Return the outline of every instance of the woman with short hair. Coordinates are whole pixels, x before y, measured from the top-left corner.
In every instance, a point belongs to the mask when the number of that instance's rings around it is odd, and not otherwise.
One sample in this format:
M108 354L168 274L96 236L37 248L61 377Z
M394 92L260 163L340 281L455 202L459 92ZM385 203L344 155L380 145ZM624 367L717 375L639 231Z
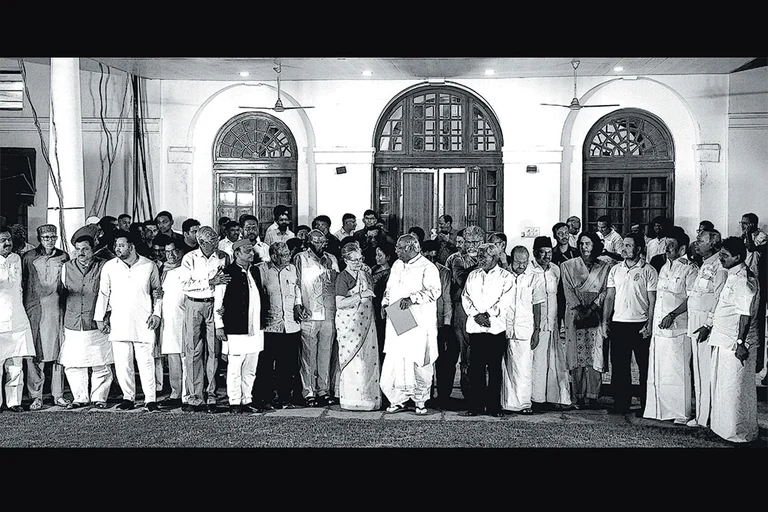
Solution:
M581 257L564 261L560 266L562 280L566 303L564 324L566 332L566 359L568 368L571 373L573 388L577 408L589 407L597 402L602 381L602 374L606 369L603 353L603 342L606 334L602 331L602 308L607 290L607 283L610 265L598 259L603 250L602 242L596 233L584 232L579 234L577 242Z
M374 320L374 309L371 301L374 296L371 276L363 267L363 255L357 243L348 243L342 249L342 256L346 263L346 267L338 276L336 282L336 324L340 372L338 388L339 404L342 409L351 410L377 410L381 407L379 352Z

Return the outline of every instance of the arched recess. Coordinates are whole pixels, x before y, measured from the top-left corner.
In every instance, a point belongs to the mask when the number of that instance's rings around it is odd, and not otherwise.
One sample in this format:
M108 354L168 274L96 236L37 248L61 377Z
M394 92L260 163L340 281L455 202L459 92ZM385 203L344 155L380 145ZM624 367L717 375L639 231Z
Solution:
M287 125L275 116L264 112L246 112L233 117L222 126L216 135L213 145L213 170L214 210L216 218L226 216L236 220L242 214L254 214L259 220L262 234L273 220L272 209L279 204L290 206L294 220L297 210L297 147L295 139Z
M641 109L627 108L609 113L598 120L589 131L582 146L583 174L582 191L583 195L582 212L585 228L591 231L597 231L597 218L603 215L609 215L618 233L627 233L630 223L638 222L647 226L654 217L661 215L674 220L675 153L673 138L665 123L657 116Z
M456 84L437 85L426 83L408 89L392 99L382 112L374 132L374 169L372 203L390 232L399 234L416 225L428 231L436 225L437 217L444 214L452 215L454 227L459 228L469 225L478 225L488 231L503 231L503 174L502 156L503 138L497 117L490 106L474 92Z

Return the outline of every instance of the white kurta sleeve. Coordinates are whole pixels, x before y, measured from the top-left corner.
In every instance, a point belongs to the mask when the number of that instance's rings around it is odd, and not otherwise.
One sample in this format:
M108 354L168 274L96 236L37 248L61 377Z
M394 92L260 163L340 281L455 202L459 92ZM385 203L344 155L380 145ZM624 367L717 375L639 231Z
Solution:
M111 278L110 265L105 265L101 272L98 296L94 310L94 321L103 321L107 311L108 311L111 291Z
M160 289L161 289L161 283L159 270L157 266L153 263L149 278L150 288L150 296L153 301L153 310L152 314L161 318L162 318L162 299L154 300L154 291Z
M226 288L226 284L215 285L214 292L214 322L215 328L224 328L223 317L223 299L225 294Z
M430 302L436 302L440 296L442 291L441 283L438 269L432 264L426 266L422 278L422 285L421 290L411 295L410 298L414 304L424 304Z

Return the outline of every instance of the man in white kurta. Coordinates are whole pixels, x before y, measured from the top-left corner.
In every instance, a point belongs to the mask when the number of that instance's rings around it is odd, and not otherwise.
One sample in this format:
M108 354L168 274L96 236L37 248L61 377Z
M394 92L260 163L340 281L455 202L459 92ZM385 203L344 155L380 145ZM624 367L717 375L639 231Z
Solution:
M154 291L160 287L159 270L154 262L136 253L134 241L132 235L121 232L115 237L115 252L117 257L106 262L102 270L99 295L94 313L94 319L101 330L108 333L112 345L116 376L124 397L117 407L122 410L134 409L136 393L134 357L137 363L143 392L145 409L151 412L157 410L154 350L157 329L161 320L161 301L153 301Z
M727 441L736 442L751 442L758 438L757 399L754 371L758 345L756 318L759 298L757 279L744 263L747 251L743 241L735 236L725 239L719 257L722 264L729 274L715 305L708 343L712 348L711 361L711 394L710 427L713 432Z
M569 373L566 361L566 348L565 339L559 336L557 295L560 279L560 268L551 262L553 248L550 237L543 236L535 238L533 247L534 259L531 263L531 271L539 276L543 282L546 298L541 307L539 343L533 351L532 382L532 405L547 403L566 406L571 404Z
M433 366L438 354L437 333L437 301L442 291L439 272L436 266L421 255L418 239L412 234L400 236L396 244L396 252L399 259L393 263L382 302L382 315L390 304L403 309L410 309L416 322L416 327L398 335L391 321L387 321L384 349L385 354L380 382L380 387L390 403L387 412L393 413L405 410L405 404L410 398L415 404L417 414L427 414L426 402L429 398L433 375Z
M711 324L716 301L727 279L728 271L722 265L719 258L719 250L722 243L720 232L704 230L697 235L695 250L702 259L701 265L698 269L696 278L692 286L687 289L688 297L688 335L692 341L693 382L695 397L695 417L686 424L691 427L708 426L710 407L710 373L712 348L702 339L701 332L704 324Z
M183 256L182 249L176 246L176 242L170 241L165 247L166 260L161 268L162 304L161 308L162 318L159 339L162 355L168 358L168 372L171 391L169 397L157 404L161 407L179 407L183 405L185 384L182 361L184 324L185 318L185 296L183 286L185 275L181 262Z
M62 293L65 297L64 320L64 334L58 362L62 365L73 396L73 402L68 405L69 410L92 404L99 409L107 409L107 401L113 376L110 366L114 363L112 345L107 335L99 329L93 317L96 303L99 293L101 272L106 261L94 257L95 240L88 235L77 237L74 244L76 257L64 264L61 271Z
M649 350L649 365L647 382L646 403L644 417L661 420L674 420L675 424L685 425L692 417L691 339L688 335L687 305L688 299L687 288L692 287L696 279L697 269L686 257L689 239L682 229L676 227L669 230L666 239L666 260L658 275L657 292L654 315L657 320L653 326L653 332Z
M217 338L222 342L222 353L227 356L227 393L229 401L230 412L257 412L251 407L253 387L260 353L264 347L264 335L260 321L261 313L260 294L254 278L255 267L251 266L256 252L248 238L234 242L233 247L234 263L224 268L224 272L233 277L229 283L216 285L214 293L214 318ZM239 329L232 325L228 325L228 318L239 318L232 309L246 309L247 328ZM241 300L242 295L236 292L225 302L225 296L230 288L241 287L246 291L247 300ZM242 283L243 278L246 282L245 288Z
M542 305L546 300L545 287L540 275L530 270L528 249L523 246L517 246L512 251L512 276L515 282L514 299L511 303L506 316L506 333L508 344L502 368L502 386L501 397L503 409L524 414L532 414L533 351L539 344Z
M8 408L14 412L22 412L21 404L23 389L23 358L36 355L30 324L22 302L22 265L20 256L12 252L13 242L9 231L3 229L0 233L0 382L4 387L4 393ZM3 404L3 396L0 392L0 409Z

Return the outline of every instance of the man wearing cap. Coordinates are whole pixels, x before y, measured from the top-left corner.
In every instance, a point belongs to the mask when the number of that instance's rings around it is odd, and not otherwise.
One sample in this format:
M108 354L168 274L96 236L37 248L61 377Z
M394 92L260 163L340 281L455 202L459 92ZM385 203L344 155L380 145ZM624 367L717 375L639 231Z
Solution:
M553 250L550 236L539 236L534 239L533 248L534 259L531 263L531 271L543 281L546 300L542 303L539 324L539 343L533 351L533 363L532 400L534 408L540 408L545 403L557 406L567 406L571 404L568 366L566 362L566 351L565 338L560 339L558 321L558 292L560 281L560 268L551 262Z
M58 238L56 225L46 224L37 228L37 236L40 244L37 248L26 253L22 259L23 284L24 288L24 303L31 326L36 352L35 357L27 361L27 390L33 401L29 410L41 410L43 403L44 369L45 363L52 363L51 390L55 405L65 407L70 403L63 396L64 375L63 368L58 362L62 333L62 312L60 304L61 276L61 269L70 258L68 254L54 246Z
M0 229L0 385L4 385L4 394L9 410L19 413L23 410L21 406L24 381L23 368L23 358L36 355L30 324L22 302L22 262L20 256L12 252L13 244L11 234L7 229ZM3 393L0 393L0 409L3 404Z
M336 257L325 251L326 237L320 230L314 229L309 234L309 248L297 254L294 258L300 291L300 299L294 307L297 318L301 318L301 336L302 342L300 375L302 383L302 396L308 406L336 404L332 397L331 370L331 356L335 334L335 283L340 270Z
M211 226L203 226L198 231L197 236L199 248L185 254L181 264L184 270L183 290L186 296L184 305L186 313L185 320L185 331L182 359L184 371L186 400L185 411L207 411L213 413L217 411L216 398L218 359L221 354L221 345L215 337L214 312L214 292L215 286L228 283L231 277L222 271L230 262L229 255L217 249L218 235ZM203 385L207 378L207 386Z
M134 235L120 231L115 238L115 249L116 257L104 264L99 285L99 294L94 311L94 320L101 331L108 334L111 342L117 380L123 394L123 399L117 408L121 410L134 409L136 393L134 356L137 364L144 397L145 411L157 411L154 347L156 340L156 330L161 321L161 302L154 299L155 291L160 288L159 270L155 263L135 252Z
M259 356L264 347L264 328L268 306L259 272L253 264L255 253L251 243L247 238L234 242L232 246L235 262L224 268L223 273L231 278L227 284L219 284L215 286L214 313L217 339L222 345L222 353L227 356L227 390L230 412L235 413L244 412L248 413L257 411L251 405L253 388Z

